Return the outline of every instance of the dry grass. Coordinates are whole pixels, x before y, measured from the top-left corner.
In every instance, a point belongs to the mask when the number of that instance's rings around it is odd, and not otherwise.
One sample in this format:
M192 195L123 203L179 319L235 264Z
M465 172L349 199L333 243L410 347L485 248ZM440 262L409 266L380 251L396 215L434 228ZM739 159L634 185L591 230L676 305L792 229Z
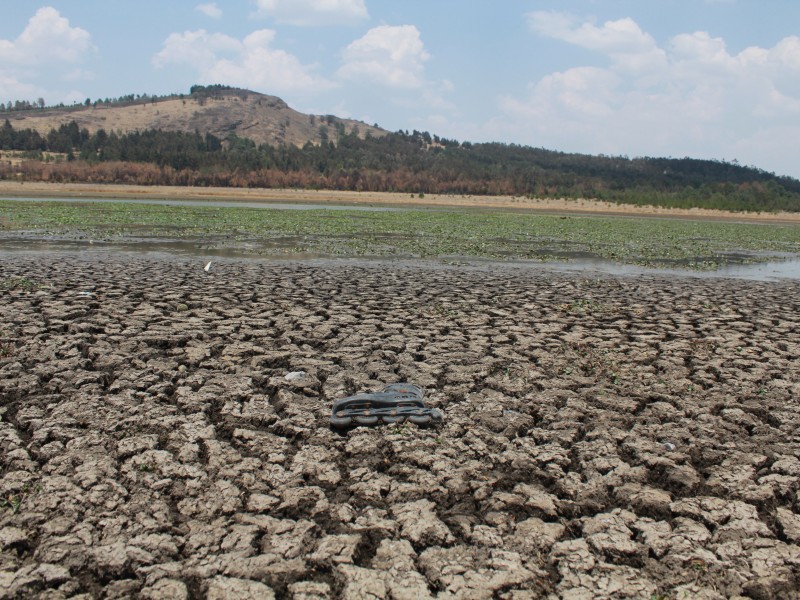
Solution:
M128 132L158 129L167 131L208 132L222 138L232 132L251 139L257 143L302 145L309 141L319 143L319 129L323 122L322 117L304 114L290 108L279 98L251 92L245 99L235 94L203 99L189 97L162 99L156 101L144 100L126 104L101 105L87 107L10 112L6 115L15 129L33 128L44 136L50 131L74 120L81 129L86 128L91 134L99 130ZM336 118L336 123L343 125L346 132L351 132L356 126L361 137L368 132L374 136L385 135L385 131L354 120ZM329 136L335 139L335 125L329 128Z

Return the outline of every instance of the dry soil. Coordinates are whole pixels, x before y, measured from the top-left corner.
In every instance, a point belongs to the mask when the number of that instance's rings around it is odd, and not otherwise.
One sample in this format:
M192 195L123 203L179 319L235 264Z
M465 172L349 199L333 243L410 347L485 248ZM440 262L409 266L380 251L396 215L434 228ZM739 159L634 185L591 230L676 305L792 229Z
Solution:
M0 597L206 598L660 598L796 598L800 587L800 283L641 277L622 278L563 275L520 269L234 261L213 263L208 273L197 259L79 255L5 255L0 271ZM339 397L405 380L424 386L427 400L446 414L441 427L391 426L336 433L327 426L332 402Z

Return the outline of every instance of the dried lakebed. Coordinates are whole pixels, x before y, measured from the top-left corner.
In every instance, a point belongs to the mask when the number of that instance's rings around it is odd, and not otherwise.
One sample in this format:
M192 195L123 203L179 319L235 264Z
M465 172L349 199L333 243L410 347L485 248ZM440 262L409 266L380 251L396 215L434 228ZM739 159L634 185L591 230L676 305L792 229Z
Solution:
M800 590L800 283L572 275L508 269L381 267L238 261L214 264L207 274L197 260L110 256L6 256L0 268L0 597L87 597L492 598L788 598ZM327 426L332 400L401 380L424 386L427 402L445 412L445 424L432 430L403 425L336 433ZM298 370L307 377L285 379Z

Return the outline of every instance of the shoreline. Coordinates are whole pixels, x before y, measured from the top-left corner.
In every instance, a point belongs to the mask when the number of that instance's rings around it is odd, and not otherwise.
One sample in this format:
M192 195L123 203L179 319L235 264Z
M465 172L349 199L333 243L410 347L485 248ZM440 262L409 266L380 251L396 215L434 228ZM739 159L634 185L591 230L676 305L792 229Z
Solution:
M152 186L113 184L26 182L0 181L0 195L46 199L58 197L74 198L159 199L200 201L227 200L243 202L263 202L306 203L340 205L373 205L415 208L492 209L511 210L519 212L631 217L649 217L784 224L800 224L800 213L778 212L774 213L738 212L695 208L683 209L627 205L587 199L572 200L561 198L531 199L523 197L473 196L426 194L423 199L412 194L384 192L361 192L326 190L302 190L284 189Z

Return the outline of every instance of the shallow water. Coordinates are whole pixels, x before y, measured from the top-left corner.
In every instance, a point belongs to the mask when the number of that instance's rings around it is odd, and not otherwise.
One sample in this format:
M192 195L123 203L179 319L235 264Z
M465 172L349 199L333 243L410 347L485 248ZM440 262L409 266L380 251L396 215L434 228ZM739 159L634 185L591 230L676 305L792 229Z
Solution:
M782 261L774 261L759 263L737 264L727 264L713 270L704 271L676 268L651 268L634 265L630 265L600 260L585 259L569 262L561 262L554 265L557 270L562 272L579 271L591 271L620 276L643 275L675 276L705 278L727 278L757 281L771 281L784 279L795 280L800 280L800 259L795 258ZM545 263L541 266L548 269L551 264Z
M619 263L592 258L576 252L569 260L535 260L511 259L502 261L469 257L444 257L420 260L412 256L331 256L302 250L309 240L290 236L269 239L233 240L213 238L205 239L170 239L148 238L98 242L82 239L46 238L0 236L0 255L16 253L35 254L95 254L106 253L163 254L221 260L241 259L264 260L315 260L329 262L357 261L370 263L411 264L432 264L483 267L496 265L563 273L586 273L628 276L648 275L705 278L727 278L756 281L800 280L800 257L788 254L786 259L755 263L740 262L746 255L737 255L733 262L711 270L696 270L678 266L655 268Z
M408 209L403 207L385 206L373 206L361 204L326 204L273 202L268 200L240 201L220 200L194 200L148 199L96 198L85 198L81 197L59 198L0 197L4 201L78 203L109 204L132 204L191 207L228 208L248 208L282 210L298 210L303 211L312 210L351 211L380 212L395 212Z

